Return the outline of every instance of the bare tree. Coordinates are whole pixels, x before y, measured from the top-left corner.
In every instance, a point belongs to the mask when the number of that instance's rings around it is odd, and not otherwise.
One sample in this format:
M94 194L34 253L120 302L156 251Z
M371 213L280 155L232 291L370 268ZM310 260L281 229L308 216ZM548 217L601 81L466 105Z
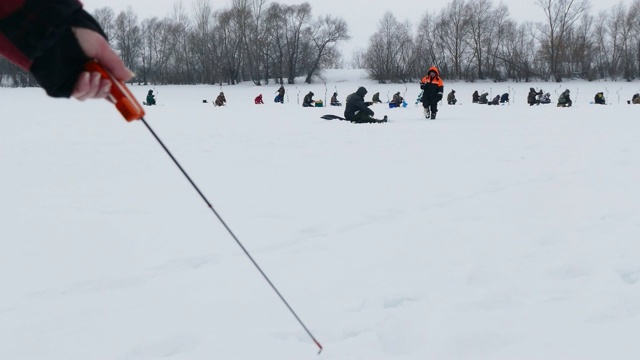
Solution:
M411 27L409 23L400 23L391 12L386 12L383 16L379 23L378 30L370 39L368 48L365 54L365 64L370 77L380 82L393 81L407 82L411 77L410 71L413 52L413 40L411 34Z
M103 30L110 42L114 35L115 21L115 15L113 10L109 7L105 7L94 10L93 16Z
M327 63L333 60L332 57L339 56L338 51L332 51L339 42L349 40L348 27L346 21L341 18L335 18L329 15L319 19L311 26L309 35L312 43L312 50L314 57L311 61L311 65L307 70L307 76L304 83L311 83L311 78L319 68L323 60Z
M550 67L550 71L556 82L562 81L563 73L562 64L563 60L562 56L565 44L565 37L571 28L580 18L583 13L589 9L589 0L536 0L537 3L543 10L547 21L539 26L539 30L542 35L540 41Z
M136 69L138 65L138 61L140 56L140 52L142 41L140 28L138 24L138 18L131 7L128 7L127 12L123 11L115 18L114 33L115 47L119 52L119 54L126 66L131 69Z
M452 68L449 77L457 79L463 78L464 74L471 62L472 58L469 53L470 48L466 40L469 35L469 16L464 0L452 0L441 13L435 29L436 29L437 38L441 40L442 45L447 57L447 61L451 63Z

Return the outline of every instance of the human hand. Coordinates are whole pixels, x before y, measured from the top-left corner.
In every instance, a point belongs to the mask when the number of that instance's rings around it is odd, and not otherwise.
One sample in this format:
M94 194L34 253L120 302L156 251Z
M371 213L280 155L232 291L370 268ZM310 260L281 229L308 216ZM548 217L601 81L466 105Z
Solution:
M117 80L126 81L132 78L135 74L127 68L117 54L113 51L108 43L101 35L94 31L83 28L73 28L72 30L77 38L81 48L88 57L96 60L110 72ZM101 77L100 73L96 72L84 72L80 74L71 96L81 101L88 99L102 99L108 97L111 87L111 81Z

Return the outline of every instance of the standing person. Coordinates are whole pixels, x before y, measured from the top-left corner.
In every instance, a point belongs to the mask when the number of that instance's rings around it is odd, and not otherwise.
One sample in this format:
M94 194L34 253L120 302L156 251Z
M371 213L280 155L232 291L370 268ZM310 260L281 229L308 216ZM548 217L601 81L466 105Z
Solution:
M264 104L263 100L263 96L264 95L260 94L254 99L254 103L257 104Z
M82 9L82 4L76 0L43 1L39 0L1 0L0 5L0 53L10 61L25 70L30 72L50 97L73 97L82 101L88 99L104 99L109 95L112 81L102 78L99 72L86 72L83 65L89 60L94 59L111 72L116 79L123 81L131 79L134 75L111 48L106 40L106 36L94 18Z
M217 97L214 103L215 106L222 106L226 105L226 98L223 92L220 92L220 93Z
M472 103L478 103L479 99L479 94L477 90L472 94Z
M152 105L156 105L155 95L153 94L153 90L150 89L146 97L146 101L144 104L151 106Z
M572 101L570 98L570 91L571 90L567 89L559 96L557 107L571 107L572 105Z
M305 107L313 107L315 106L315 102L313 99L314 93L310 91L305 97L304 97L302 106Z
M347 97L345 106L344 117L354 123L368 123L387 122L387 115L381 120L373 119L374 112L369 108L374 102L364 102L364 96L368 93L365 87L359 87L356 92Z
M457 100L455 96L455 90L453 90L448 94L447 99L448 106L449 105L455 105L457 102Z
M284 103L285 89L283 85L281 85L277 92L278 95L275 97L274 102L283 104Z
M422 101L424 110L423 111L426 118L436 119L437 110L437 103L442 99L444 87L443 82L439 76L439 71L434 65L428 70L428 74L421 81L421 85L420 87L423 91Z

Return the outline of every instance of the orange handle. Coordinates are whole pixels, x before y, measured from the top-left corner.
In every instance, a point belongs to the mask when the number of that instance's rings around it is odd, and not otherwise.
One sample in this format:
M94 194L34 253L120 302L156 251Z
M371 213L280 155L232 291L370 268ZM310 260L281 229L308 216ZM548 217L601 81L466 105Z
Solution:
M126 87L125 83L117 79L107 70L95 60L90 60L84 66L85 70L91 72L97 72L101 74L102 78L111 80L112 84L108 100L115 104L116 107L126 120L130 122L134 120L140 120L145 114L144 110L127 87Z

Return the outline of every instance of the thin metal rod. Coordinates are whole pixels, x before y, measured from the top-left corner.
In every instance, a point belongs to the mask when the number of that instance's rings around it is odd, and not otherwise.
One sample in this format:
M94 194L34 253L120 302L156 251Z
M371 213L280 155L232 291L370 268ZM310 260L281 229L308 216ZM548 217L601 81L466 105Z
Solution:
M322 352L323 348L321 344L316 339L293 309L281 294L269 278L261 268L222 218L208 200L191 178L149 125L143 117L141 120L154 137L173 161L190 183L228 232L264 278L293 315L309 336L318 347L319 349L318 355Z

